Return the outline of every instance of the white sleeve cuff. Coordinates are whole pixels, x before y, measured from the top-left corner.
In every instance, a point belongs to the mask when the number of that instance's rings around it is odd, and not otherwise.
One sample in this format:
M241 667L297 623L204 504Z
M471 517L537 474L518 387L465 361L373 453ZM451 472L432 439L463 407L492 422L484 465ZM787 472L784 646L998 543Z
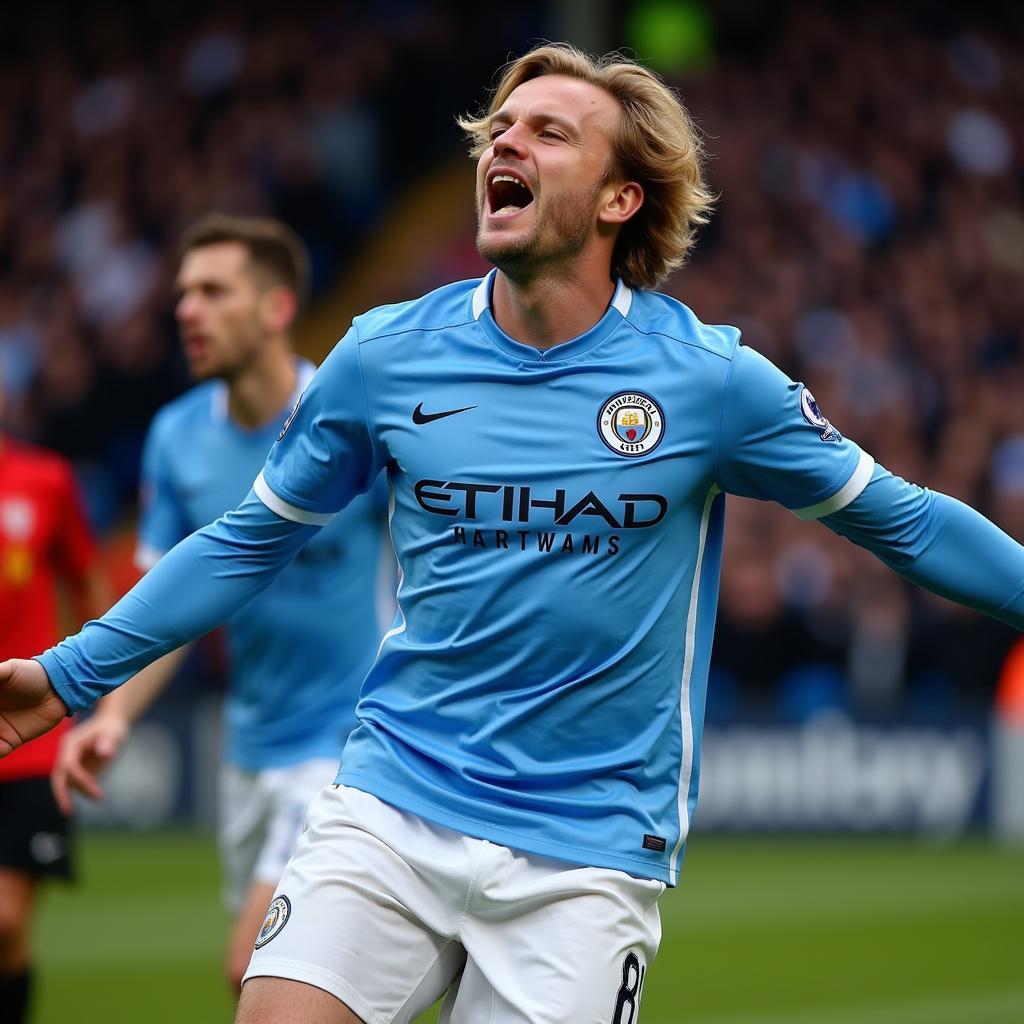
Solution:
M267 483L261 470L252 487L257 497L273 512L281 517L297 523L322 526L328 523L333 517L334 513L316 513L299 508L285 501L274 492Z
M860 494L871 480L875 464L874 458L862 450L860 450L858 463L850 477L842 487L830 497L811 506L793 510L794 514L801 520L817 519L836 512L846 507Z

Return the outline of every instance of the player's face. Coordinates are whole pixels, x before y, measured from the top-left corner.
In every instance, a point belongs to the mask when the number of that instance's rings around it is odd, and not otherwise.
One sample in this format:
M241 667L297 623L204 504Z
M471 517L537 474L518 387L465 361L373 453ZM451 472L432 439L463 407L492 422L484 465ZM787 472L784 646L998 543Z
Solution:
M491 119L491 146L480 156L477 173L478 249L483 257L512 275L530 274L546 266L579 256L599 231L598 211L616 189L607 182L611 159L611 136L621 114L617 102L603 89L570 77L553 74L527 81L514 90Z
M223 242L200 247L190 251L183 258L177 280L180 295L176 310L186 360L193 379L204 380L216 377L230 379L246 368L262 349L266 334L260 313L261 292L250 268L248 252L241 243Z

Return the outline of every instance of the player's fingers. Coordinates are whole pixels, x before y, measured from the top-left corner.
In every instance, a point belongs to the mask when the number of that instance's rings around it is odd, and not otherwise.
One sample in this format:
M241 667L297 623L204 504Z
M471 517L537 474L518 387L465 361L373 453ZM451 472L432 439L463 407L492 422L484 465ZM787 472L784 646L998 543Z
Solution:
M21 745L22 740L18 732L2 713L0 715L0 758L4 757L11 753Z
M105 764L111 760L118 752L120 745L120 740L109 734L105 734L97 737L93 747L93 755L101 764Z
M60 748L57 763L51 776L51 787L60 808L66 815L71 813L73 809L71 789L79 789L84 792L89 792L77 783L79 778L87 779L91 772L91 767L88 763L90 747L93 741L87 725L78 727L66 736Z
M69 763L67 767L67 782L71 788L80 792L92 799L98 801L102 799L102 790L94 774L87 769L82 763Z
M53 794L60 810L66 817L72 813L73 807L70 791L68 787L66 770L61 765L57 765L52 772L50 780Z
M17 673L18 666L20 662L19 658L0 661L0 687L12 681Z
M87 743L84 737L79 734L82 727L76 727L63 738L58 754L56 770L66 772L74 765L80 764L83 758Z
M79 763L79 767L84 773L96 778L103 772L110 762L111 757L100 753L94 749L85 752Z

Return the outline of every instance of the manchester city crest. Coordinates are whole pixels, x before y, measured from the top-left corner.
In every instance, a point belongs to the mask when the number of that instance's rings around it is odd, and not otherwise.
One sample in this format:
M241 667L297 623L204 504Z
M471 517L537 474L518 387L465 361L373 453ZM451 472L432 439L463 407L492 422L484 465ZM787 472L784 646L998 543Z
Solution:
M282 930L290 915L291 909L290 901L286 896L282 895L274 898L270 904L266 915L257 937L254 948L259 949L268 943Z
M660 442L664 432L664 416L660 406L653 398L643 393L626 391L618 393L604 402L598 417L598 430L603 441L611 450L625 457L637 457L649 454Z

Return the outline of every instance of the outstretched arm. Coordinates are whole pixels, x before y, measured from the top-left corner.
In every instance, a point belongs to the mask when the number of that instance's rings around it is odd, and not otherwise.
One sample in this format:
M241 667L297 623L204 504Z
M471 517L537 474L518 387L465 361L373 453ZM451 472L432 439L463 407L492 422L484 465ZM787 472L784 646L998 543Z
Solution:
M29 662L12 661L0 665L0 757L52 727L66 714L83 710L155 659L209 631L271 583L319 528L279 517L251 493L238 508L190 536L172 550L103 617L87 624L82 631Z
M106 614L32 662L0 663L0 756L55 725L65 713L83 710L157 658L208 632L268 586L324 523L354 497L368 489L387 461L387 453L377 440L369 421L355 326L326 358L273 448L255 486L240 507L191 535L165 555L141 581Z
M37 658L71 713L84 709L158 657L208 632L268 586L318 528L282 518L251 493L238 508L191 535L169 552L106 615Z
M975 510L952 497L911 484L876 466L871 480L857 498L840 511L822 518L822 522L835 532L869 550L896 572L926 589L1004 621L1024 631L1024 547Z

